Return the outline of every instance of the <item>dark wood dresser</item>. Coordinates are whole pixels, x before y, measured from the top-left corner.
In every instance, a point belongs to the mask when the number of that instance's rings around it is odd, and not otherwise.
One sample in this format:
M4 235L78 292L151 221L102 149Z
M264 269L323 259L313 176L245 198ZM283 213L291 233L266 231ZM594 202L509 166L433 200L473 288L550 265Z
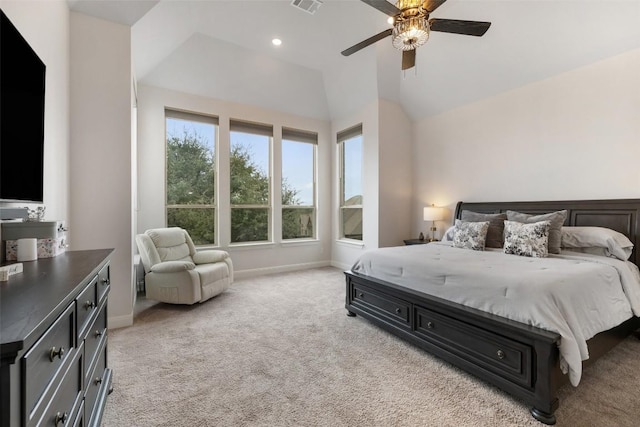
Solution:
M9 282L0 282L0 423L2 427L61 426L99 426L108 393L111 387L112 372L107 366L107 304L110 287L109 258L113 249L66 252L56 257L23 263L23 272L9 277Z

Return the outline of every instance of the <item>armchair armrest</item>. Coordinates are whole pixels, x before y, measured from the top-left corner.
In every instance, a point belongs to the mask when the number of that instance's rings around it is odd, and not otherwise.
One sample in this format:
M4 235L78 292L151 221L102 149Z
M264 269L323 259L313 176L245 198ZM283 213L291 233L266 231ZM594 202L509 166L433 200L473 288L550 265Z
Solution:
M220 250L204 250L195 253L192 257L195 264L201 264L221 262L228 258L229 256L228 252Z
M156 273L166 273L177 272L195 269L195 264L191 262L187 261L167 261L156 264L152 266L150 271Z

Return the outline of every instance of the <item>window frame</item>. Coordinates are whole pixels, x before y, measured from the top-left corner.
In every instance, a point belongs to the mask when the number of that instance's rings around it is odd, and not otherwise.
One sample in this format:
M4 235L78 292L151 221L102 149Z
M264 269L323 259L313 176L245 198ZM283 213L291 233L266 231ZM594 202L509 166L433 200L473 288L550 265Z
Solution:
M267 167L268 179L268 200L266 205L262 204L236 204L230 202L233 196L230 188L229 197L229 246L236 246L262 244L269 243L273 243L273 207L274 203L273 192L273 150L274 138L273 125L254 122L231 118L229 124L229 153L231 156L233 141L233 132L266 136L268 137L268 163ZM233 213L234 209L267 209L267 240L261 240L233 241ZM229 182L231 182L231 158L229 155Z
M364 164L364 137L362 123L354 126L337 133L337 139L339 163L338 175L339 183L339 204L338 219L339 223L338 232L338 240L362 244L364 241L364 228L360 239L357 239L345 236L344 223L344 213L346 209L360 209L363 223L364 221L364 211L363 207L364 195L360 195L362 200L360 204L354 205L345 205L345 143L350 140L356 137L361 137L361 171L363 170ZM364 193L364 188L360 188L361 192ZM362 185L365 181L361 179Z
M164 108L165 139L164 146L165 150L164 185L164 223L168 228L169 209L213 209L213 242L204 244L194 244L199 247L210 247L219 246L220 239L219 226L219 160L219 144L220 131L219 118L216 116L183 110L168 108ZM168 119L182 120L189 122L195 122L214 126L213 139L213 169L214 183L212 184L213 196L213 200L211 204L169 204L168 198L169 176L168 143L169 139L167 123Z
M313 182L312 197L312 205L286 205L281 201L281 236L282 242L293 242L307 240L318 240L317 226L318 222L317 195L317 161L318 133L304 130L282 127L281 146L281 178L280 187L284 179L283 172L284 142L288 142L312 145L313 149L312 154L313 154L312 163L313 170L312 175ZM311 236L288 238L284 237L284 209L313 209L312 218L313 231Z

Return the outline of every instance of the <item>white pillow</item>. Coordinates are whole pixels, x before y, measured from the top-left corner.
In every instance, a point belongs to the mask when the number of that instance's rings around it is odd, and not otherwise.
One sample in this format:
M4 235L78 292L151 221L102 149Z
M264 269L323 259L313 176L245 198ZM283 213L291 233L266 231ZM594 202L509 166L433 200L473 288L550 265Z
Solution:
M562 227L562 247L570 250L574 248L603 248L606 256L617 258L624 261L631 256L634 244L625 236L617 231L602 227Z

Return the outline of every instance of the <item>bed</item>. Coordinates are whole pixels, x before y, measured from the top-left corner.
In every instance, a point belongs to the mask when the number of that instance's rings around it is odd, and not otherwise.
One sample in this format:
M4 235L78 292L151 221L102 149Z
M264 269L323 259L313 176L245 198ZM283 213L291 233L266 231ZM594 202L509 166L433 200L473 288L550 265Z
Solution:
M490 313L461 302L455 302L445 295L412 285L411 281L389 280L352 271L346 271L346 309L349 316L359 315L379 326L522 400L530 406L533 417L546 424L555 424L556 420L554 413L559 406L557 390L569 380L569 375L562 374L561 363L565 363L565 354L560 354L559 345L568 341L566 335L499 315ZM640 199L618 200L472 203L458 202L454 217L460 219L464 210L483 213L498 213L510 210L531 214L541 214L567 209L566 226L590 226L605 227L623 234L635 245L629 261L637 266L640 259L636 248L640 229ZM640 319L632 313L616 320L611 328L597 334L585 342L589 357L573 372L572 383L577 383L581 369L592 363L626 337L640 327ZM414 251L422 250L427 246L446 255L448 248L428 245L415 246ZM573 254L579 261L581 254ZM411 247L396 249L408 251Z

